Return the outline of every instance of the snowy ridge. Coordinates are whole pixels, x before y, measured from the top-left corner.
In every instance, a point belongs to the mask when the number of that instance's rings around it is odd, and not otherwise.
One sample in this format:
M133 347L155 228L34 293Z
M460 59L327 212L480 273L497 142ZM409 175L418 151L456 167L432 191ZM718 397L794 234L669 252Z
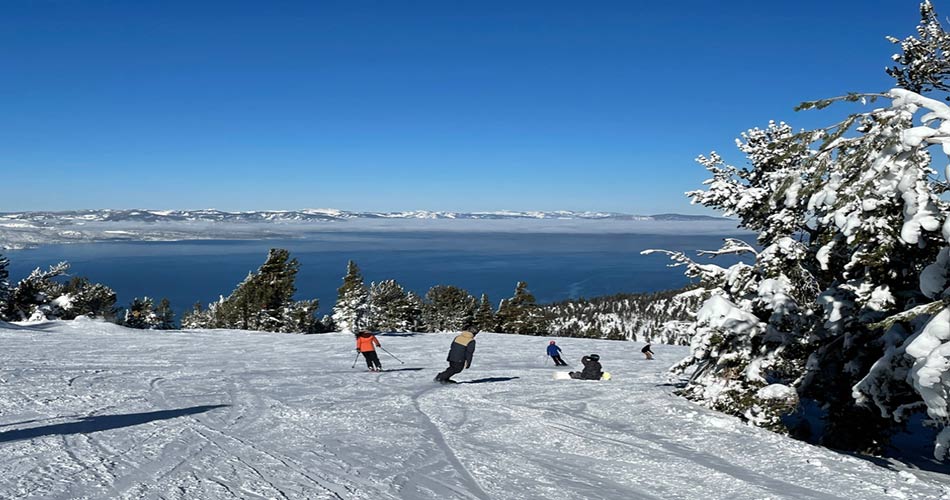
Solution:
M689 345L692 333L687 327L708 294L704 289L675 290L638 294L621 294L590 299L570 300L543 306L544 313L550 319L548 331L555 336L619 339L675 345Z
M657 361L642 360L640 343L558 338L568 362L595 351L615 377L610 382L552 381L553 369L543 354L547 338L481 333L473 367L456 377L460 384L448 387L432 384L432 376L441 368L451 335L380 336L383 346L406 362L403 366L381 351L385 373L368 373L353 364L353 337L341 333L309 336L228 331L144 332L87 320L17 326L0 324L0 390L0 498L136 498L435 499L680 499L937 500L950 492L947 476L918 470L896 470L774 434L673 396L665 373L671 361L685 355L686 348L656 345Z

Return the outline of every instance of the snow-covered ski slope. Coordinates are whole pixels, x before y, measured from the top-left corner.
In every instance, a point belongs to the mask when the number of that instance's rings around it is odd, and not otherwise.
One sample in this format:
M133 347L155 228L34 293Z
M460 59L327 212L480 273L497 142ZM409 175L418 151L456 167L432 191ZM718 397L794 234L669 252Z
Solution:
M934 472L899 471L768 433L673 396L664 370L686 353L684 348L654 345L658 361L642 360L639 343L560 339L567 361L595 351L615 378L610 382L553 381L554 366L543 356L546 338L480 334L473 368L457 376L458 385L444 386L431 382L443 362L452 335L380 336L383 346L406 362L402 364L380 351L386 373L368 373L361 359L351 368L356 355L351 335L335 334L307 336L223 331L148 333L86 320L24 326L0 325L0 498L334 499L802 499L825 500L950 498L950 479Z

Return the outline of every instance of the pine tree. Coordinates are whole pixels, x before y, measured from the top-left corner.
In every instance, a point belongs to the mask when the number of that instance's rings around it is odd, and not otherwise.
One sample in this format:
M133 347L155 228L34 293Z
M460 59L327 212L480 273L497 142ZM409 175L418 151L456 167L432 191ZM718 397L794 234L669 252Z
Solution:
M123 325L129 328L142 329L155 329L160 323L158 316L155 311L154 305L152 299L148 297L140 299L136 297L131 302L125 313L123 321Z
M302 333L306 334L319 333L326 331L321 323L315 316L318 309L319 301L316 299L291 302L284 307L281 322L281 331L285 333Z
M340 330L346 332L355 332L367 327L369 300L369 293L365 285L360 270L353 260L348 262L347 271L342 285L338 290L338 298L333 310L333 321Z
M157 317L157 322L156 329L163 330L170 330L175 328L175 322L174 313L171 307L170 302L167 298L163 298L155 309L155 313Z
M10 299L11 293L9 281L9 274L8 270L9 260L1 255L0 256L0 320L5 319L4 311L8 310L8 303Z
M258 284L253 293L254 306L257 311L256 324L256 329L267 331L281 331L284 317L284 308L293 302L293 297L296 292L295 283L296 274L299 270L299 262L295 259L290 259L288 250L283 249L271 249L268 258L259 270L255 278ZM305 310L310 307L303 306L295 309Z
M888 97L891 103L852 116L827 128L795 132L789 125L772 123L765 129L750 129L737 143L751 165L745 169L729 166L716 153L698 159L712 175L705 190L688 193L693 201L738 217L742 226L758 233L758 248L734 239L710 255L745 254L752 260L726 268L696 262L679 252L668 252L693 277L700 278L709 295L693 324L692 354L674 369L693 373L683 395L770 428L800 434L807 423L794 412L802 400L824 411L822 433L811 438L835 447L877 452L912 415L926 409L931 422L941 429L934 455L942 459L950 450L950 407L944 394L950 393L950 242L950 203L945 199L950 183L936 171L933 146L949 143L950 106L918 92L948 89L950 39L928 1L921 6L920 36L898 41L905 53L894 57L900 66L889 71L903 87L876 94L855 94L803 104L799 109L820 109L839 101L864 102Z
M68 282L63 291L63 300L59 301L61 310L57 312L59 318L69 320L81 316L99 317L108 320L114 320L117 313L116 303L117 299L116 293L110 288L98 283L91 283L86 277L75 277Z
M395 280L386 280L379 283L372 283L370 287L369 302L369 316L368 323L371 330L378 331L409 332L412 318L410 301L407 292Z
M526 282L517 282L514 296L509 299L503 300L496 316L499 332L533 335L540 335L546 332L547 328L546 322L537 304L534 296L528 291Z
M209 305L207 311L202 311L199 306L182 318L182 328L217 328L240 329L281 332L313 333L321 328L314 315L318 304L317 300L292 301L296 292L295 281L299 266L298 260L290 258L289 251L282 249L271 249L265 262L256 273L251 271L229 296Z
M467 325L472 323L477 305L476 299L463 289L454 286L436 285L427 292L422 312L422 319L425 329L430 332L459 331Z
M415 293L411 291L407 293L407 302L408 306L407 311L407 323L409 331L418 332L431 332L427 328L423 320L424 300Z
M212 328L211 318L209 316L206 311L203 310L200 302L196 302L193 306L192 310L184 314L181 321L181 329L195 329Z
M58 317L53 312L59 308L52 301L62 296L65 286L56 279L66 274L71 266L66 262L60 262L44 271L39 268L35 269L30 275L19 282L10 295L3 316L12 321L54 319Z
M486 331L491 331L495 329L496 325L496 318L490 301L487 295L483 293L480 298L479 305L474 317L474 323L479 330Z

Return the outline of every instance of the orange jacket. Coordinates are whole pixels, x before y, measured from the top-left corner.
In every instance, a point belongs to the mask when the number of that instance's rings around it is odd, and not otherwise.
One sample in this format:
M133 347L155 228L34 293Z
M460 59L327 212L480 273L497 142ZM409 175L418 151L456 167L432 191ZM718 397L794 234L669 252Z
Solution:
M380 344L379 340L373 335L369 334L367 335L358 335L356 338L356 345L357 349L361 352L367 352L375 350L374 345L379 346Z

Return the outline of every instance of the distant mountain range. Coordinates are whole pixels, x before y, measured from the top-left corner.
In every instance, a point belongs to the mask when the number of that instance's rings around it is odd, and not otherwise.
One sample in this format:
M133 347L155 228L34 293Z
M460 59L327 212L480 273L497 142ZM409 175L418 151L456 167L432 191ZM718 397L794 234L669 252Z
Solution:
M727 220L721 217L675 214L637 215L609 212L539 211L448 212L434 211L376 212L354 212L332 209L310 209L287 211L261 211L229 212L212 209L192 210L144 210L140 209L120 210L103 209L95 210L16 212L0 213L0 223L19 221L42 226L89 222L167 222L190 221L217 222L269 222L292 221L337 221L357 219L438 219L491 220L522 219L601 220L680 221Z
M228 240L296 238L310 233L333 231L434 231L549 232L674 232L681 233L734 231L737 223L730 219L695 215L663 214L646 216L604 212L539 211L523 212L506 211L461 213L420 211L398 212L352 212L330 209L314 209L291 211L265 211L229 212L211 209L199 210L85 210L50 212L16 212L0 213L0 249L21 249L45 244L114 241Z

